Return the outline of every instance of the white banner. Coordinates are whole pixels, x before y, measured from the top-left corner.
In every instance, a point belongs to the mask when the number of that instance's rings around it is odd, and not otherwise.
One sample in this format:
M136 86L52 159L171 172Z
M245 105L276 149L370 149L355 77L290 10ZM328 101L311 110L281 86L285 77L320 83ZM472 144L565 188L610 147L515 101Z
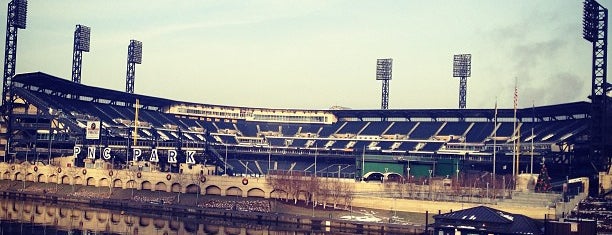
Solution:
M100 121L87 121L86 134L86 139L91 139L96 140L100 139Z

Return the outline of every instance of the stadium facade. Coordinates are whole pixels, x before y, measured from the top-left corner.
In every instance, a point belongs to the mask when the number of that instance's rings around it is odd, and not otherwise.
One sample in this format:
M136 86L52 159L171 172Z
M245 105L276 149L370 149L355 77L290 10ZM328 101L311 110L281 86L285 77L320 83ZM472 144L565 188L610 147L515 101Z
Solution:
M180 163L209 165L213 170L211 174L248 175L261 176L277 172L291 172L309 175L315 173L321 176L373 180L390 179L394 176L411 179L421 177L451 177L468 172L493 172L494 166L497 175L539 172L542 161L546 164L552 177L558 179L596 175L599 167L588 159L590 102L578 102L525 108L516 110L509 109L428 109L376 110L310 110L240 107L193 103L128 93L84 85L40 72L15 75L12 84L12 106L8 119L4 120L1 159L8 162L37 161L41 164L54 164L56 158L76 155L75 166L82 166L99 160L106 161L115 169L130 167L137 159L141 170L178 172Z

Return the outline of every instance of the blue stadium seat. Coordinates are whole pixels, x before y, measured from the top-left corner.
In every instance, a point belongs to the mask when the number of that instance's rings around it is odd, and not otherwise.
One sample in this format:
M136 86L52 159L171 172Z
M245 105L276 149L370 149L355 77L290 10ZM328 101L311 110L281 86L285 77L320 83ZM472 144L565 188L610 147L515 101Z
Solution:
M382 151L383 150L390 150L392 145L395 143L391 141L380 141L377 145L377 147L380 147Z
M366 135L381 136L385 130L389 127L390 123L385 121L381 121L379 122L369 122L369 125L359 134L362 135Z
M491 136L494 127L494 123L490 122L476 122L469 131L466 135L466 142L471 143L480 143L484 142L487 137Z
M347 123L341 128L337 131L337 134L359 134L359 133L363 127L367 124L367 122L353 121L349 122L345 122Z
M435 152L439 150L442 147L444 143L440 142L427 142L420 150L420 151Z
M388 135L407 135L412 129L416 124L415 122L394 122L393 124L385 134Z
M416 142L402 142L401 145L395 150L406 151L411 151L415 150L415 147L419 144Z
M410 135L410 139L428 139L432 137L438 130L442 124L443 123L437 122L420 122L420 123L416 128Z
M329 125L325 125L319 134L319 136L324 138L329 137L333 134L336 133L341 126L344 125L345 122L336 122L336 123Z
M445 126L442 129L437 135L446 136L451 135L458 136L462 136L470 125L472 124L468 122L446 122Z

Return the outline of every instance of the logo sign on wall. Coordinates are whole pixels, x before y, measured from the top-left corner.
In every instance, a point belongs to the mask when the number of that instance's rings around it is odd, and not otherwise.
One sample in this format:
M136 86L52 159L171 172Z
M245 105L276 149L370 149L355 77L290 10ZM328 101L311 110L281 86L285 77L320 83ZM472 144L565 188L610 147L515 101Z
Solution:
M100 121L87 121L86 134L86 139L91 139L96 140L100 139Z

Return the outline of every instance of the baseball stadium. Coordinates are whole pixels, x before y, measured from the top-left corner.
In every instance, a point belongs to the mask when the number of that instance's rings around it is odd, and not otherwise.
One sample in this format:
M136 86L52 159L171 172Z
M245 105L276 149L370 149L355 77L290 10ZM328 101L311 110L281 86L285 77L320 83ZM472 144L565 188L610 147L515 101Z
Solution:
M372 199L388 204L399 196L407 201L398 210L421 212L426 209L416 206L424 201L432 202L432 208L453 209L462 208L464 203L482 204L539 218L546 214L560 217L588 195L606 195L612 191L611 153L612 111L611 87L606 78L606 39L600 39L602 27L585 27L585 39L593 44L593 78L591 100L541 106L479 109L465 108L465 92L457 109L388 109L388 82L391 78L391 59L380 59L376 65L377 79L383 82L382 109L358 109L336 108L318 110L253 107L186 102L167 97L155 97L134 93L135 65L141 63L142 43L133 39L128 48L126 91L120 91L82 84L80 79L81 53L89 51L89 28L78 24L75 33L73 78L58 77L44 72L15 73L17 29L25 29L25 12L19 11L26 1L14 0L9 4L9 15L5 58L0 148L0 178L5 181L19 181L205 195L275 198L291 198L297 201L324 200L305 188L289 189L275 183L281 177L318 178L343 182L351 186L351 206L374 207ZM465 79L470 76L470 55L455 55L453 76ZM596 22L597 15L586 14L585 22ZM600 7L585 8L585 12L603 9L595 1L587 1ZM410 185L409 190L394 185Z

